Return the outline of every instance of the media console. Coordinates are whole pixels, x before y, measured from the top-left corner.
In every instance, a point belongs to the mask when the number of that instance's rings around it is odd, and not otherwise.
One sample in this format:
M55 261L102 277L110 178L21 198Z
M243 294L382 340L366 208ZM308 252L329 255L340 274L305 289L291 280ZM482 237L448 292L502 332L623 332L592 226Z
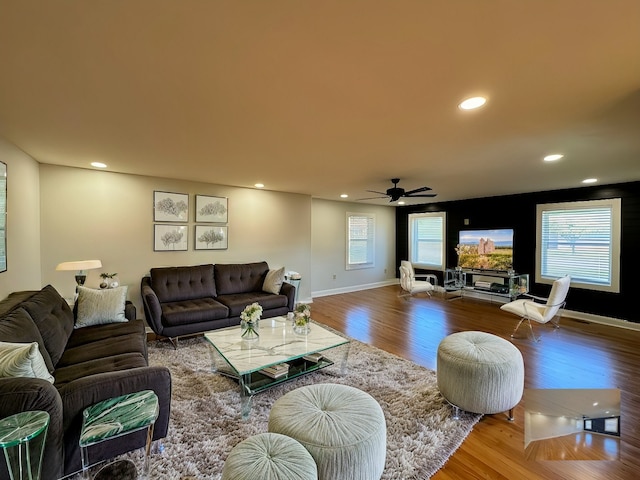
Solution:
M446 269L445 274L444 287L446 292L452 293L457 292L462 296L466 292L493 297L500 297L510 301L515 299L519 296L529 292L529 274L520 274L513 272L506 272L482 270L458 269Z

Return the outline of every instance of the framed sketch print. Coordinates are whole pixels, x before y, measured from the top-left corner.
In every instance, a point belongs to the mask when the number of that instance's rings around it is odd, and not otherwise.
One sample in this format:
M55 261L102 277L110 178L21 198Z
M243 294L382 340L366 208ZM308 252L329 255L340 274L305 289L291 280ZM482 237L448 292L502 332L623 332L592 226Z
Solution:
M188 230L187 225L178 225L154 224L154 251L186 251L188 248Z
M228 248L228 226L195 225L195 250L222 250Z
M228 199L224 197L209 196L203 195L195 195L195 221L198 222L223 223L227 223L228 219Z
M154 221L161 222L184 222L188 221L189 196L186 194L158 191L154 191Z

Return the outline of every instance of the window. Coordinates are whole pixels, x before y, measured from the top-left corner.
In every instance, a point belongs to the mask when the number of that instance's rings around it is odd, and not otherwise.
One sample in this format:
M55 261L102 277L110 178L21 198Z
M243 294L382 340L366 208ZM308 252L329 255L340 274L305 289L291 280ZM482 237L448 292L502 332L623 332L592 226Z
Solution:
M430 213L409 214L409 258L412 264L420 267L438 270L445 270L445 224L446 216L445 212Z
M572 285L588 289L613 292L619 292L620 235L621 199L616 199L537 205L537 241L536 264L536 281L543 283L551 283L555 279L568 274L572 276Z
M374 264L375 215L371 214L347 213L347 256L346 269L349 270L367 268L372 268Z

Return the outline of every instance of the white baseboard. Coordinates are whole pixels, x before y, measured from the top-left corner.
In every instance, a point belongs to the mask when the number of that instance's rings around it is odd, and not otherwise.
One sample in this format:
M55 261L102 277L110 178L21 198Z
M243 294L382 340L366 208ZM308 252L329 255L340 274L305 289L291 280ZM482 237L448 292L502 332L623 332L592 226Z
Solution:
M633 322L621 319L574 311L568 310L564 310L562 316L579 320L611 326L633 330L640 331L640 323Z
M391 279L384 281L367 284L344 287L337 288L333 289L312 292L312 297L320 297L338 294L347 293L366 290L385 286L394 285L399 285L399 279Z

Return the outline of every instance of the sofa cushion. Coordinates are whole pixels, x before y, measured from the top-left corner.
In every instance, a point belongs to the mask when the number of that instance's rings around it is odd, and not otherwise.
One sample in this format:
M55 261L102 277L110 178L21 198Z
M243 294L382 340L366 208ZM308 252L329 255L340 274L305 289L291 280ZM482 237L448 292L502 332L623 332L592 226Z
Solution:
M218 295L225 295L252 292L258 292L262 291L265 278L269 269L267 262L255 262L257 263L235 264L218 264L214 265L214 276Z
M0 317L1 317L12 311L17 308L19 308L21 303L29 298L39 291L37 290L30 291L24 291L12 292L5 298L0 301Z
M0 377L16 377L39 378L46 380L53 383L53 378L48 370L43 358L39 351L38 342L26 343L18 343L0 342Z
M254 302L258 302L262 306L263 310L268 310L283 307L287 307L288 303L287 297L283 295L275 295L259 291L257 292L242 293L231 295L222 295L216 298L218 301L228 307L230 317L236 317L240 315L244 308Z
M24 308L17 308L0 319L0 339L7 342L26 343L37 342L39 347L40 354L41 354L49 372L53 372L54 367L41 335L33 320Z
M23 308L27 311L39 330L54 368L63 353L66 346L67 341L73 330L74 322L73 314L68 304L51 285L48 285L41 290L22 303Z
M147 361L141 353L125 353L91 360L84 362L59 368L54 372L55 381L54 385L60 390L62 396L62 387L76 380L98 374L117 371L127 370L132 368L143 367L147 366Z
M170 302L177 302L208 297L216 297L216 286L214 282L213 267L212 263L207 265L153 268L150 271L151 278L150 283L151 287L156 294L161 303Z
M125 286L109 289L99 290L78 286L78 291L76 328L80 328L89 326L121 322L126 322L125 311L125 304L127 292L127 287Z
M284 267L277 269L270 269L267 273L263 285L262 290L268 293L276 294L276 295L280 293L281 287L284 280Z
M203 298L199 299L179 302L164 303L161 307L162 311L162 322L164 326L174 326L201 322L225 318L229 316L229 311L227 307L212 298Z
M144 321L140 319L136 319L127 322L98 325L74 330L67 343L67 349L90 344L94 342L109 338L123 337L127 337L132 335L139 336L146 340L146 333Z

